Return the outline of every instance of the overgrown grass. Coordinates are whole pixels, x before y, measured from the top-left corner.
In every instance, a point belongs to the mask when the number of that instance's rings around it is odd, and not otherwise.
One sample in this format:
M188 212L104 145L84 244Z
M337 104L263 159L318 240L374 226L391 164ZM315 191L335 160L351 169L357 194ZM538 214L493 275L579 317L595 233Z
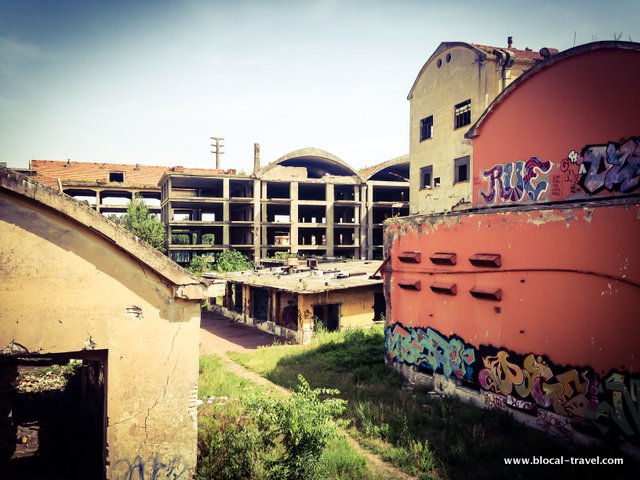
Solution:
M274 478L319 478L363 480L377 478L369 469L364 458L340 434L332 435L333 427L324 420L332 415L331 411L341 407L341 403L321 402L313 399L317 396L302 384L298 385L297 398L283 398L281 394L263 388L230 372L220 358L215 356L205 356L200 358L200 374L199 397L205 401L199 411L198 459L197 478L203 480L212 478L261 480Z
M254 352L231 354L235 360L278 384L290 388L294 386L298 374L302 374L313 387L335 388L341 391L341 397L348 401L345 416L351 423L351 431L363 444L386 460L419 478L470 479L516 478L536 479L543 475L551 475L557 478L598 478L607 471L597 467L571 466L522 467L505 465L504 458L541 456L546 458L592 456L620 457L620 452L611 448L578 448L559 443L541 432L527 428L515 422L506 414L474 407L451 398L441 398L422 390L403 387L403 378L384 364L384 333L382 325L369 330L350 330L338 333L321 332L310 345L263 347ZM609 475L618 478L636 478L638 465L625 458L625 466L608 467Z

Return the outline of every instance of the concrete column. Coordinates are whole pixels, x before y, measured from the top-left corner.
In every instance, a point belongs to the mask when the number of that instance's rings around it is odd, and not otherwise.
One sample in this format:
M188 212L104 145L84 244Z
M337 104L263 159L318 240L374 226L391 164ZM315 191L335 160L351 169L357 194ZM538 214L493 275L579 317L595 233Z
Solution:
M101 212L100 203L100 191L98 190L97 189L95 193L96 197L96 210L97 212Z
M334 184L327 184L326 187L326 219L327 223L326 232L326 239L327 243L326 248L326 252L327 256L334 256L334 207L335 193Z
M290 185L290 196L291 200L290 207L290 220L291 224L290 229L290 249L291 253L298 253L298 191L299 183L296 181L292 181Z
M268 240L267 237L267 229L266 225L267 219L267 207L266 203L261 203L261 257L267 257L267 248L266 250ZM260 198L263 200L267 200L267 182L261 182L261 194Z
M253 227L254 237L253 241L254 255L254 259L257 260L261 257L260 253L261 239L262 238L261 231L261 204L260 200L261 196L261 184L260 180L256 179L253 182Z
M365 206L366 212L367 233L366 235L368 240L367 243L367 259L372 259L373 255L373 250L372 246L373 242L373 185L367 185L366 196Z
M223 245L228 246L230 243L230 230L229 232L230 224L230 203L229 199L230 195L230 188L229 177L223 179L223 241Z

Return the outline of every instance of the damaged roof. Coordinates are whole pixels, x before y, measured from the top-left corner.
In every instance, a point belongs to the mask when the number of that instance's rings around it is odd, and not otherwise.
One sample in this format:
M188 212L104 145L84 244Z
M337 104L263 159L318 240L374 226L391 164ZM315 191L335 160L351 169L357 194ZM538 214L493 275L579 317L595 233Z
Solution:
M375 279L370 278L380 268L382 261L373 260L369 261L347 261L318 264L317 268L312 269L306 266L301 266L287 274L286 267L275 267L258 270L237 272L212 272L203 276L210 278L224 279L230 282L239 283L257 287L271 288L276 290L310 294L338 290L382 284L382 280L378 275Z

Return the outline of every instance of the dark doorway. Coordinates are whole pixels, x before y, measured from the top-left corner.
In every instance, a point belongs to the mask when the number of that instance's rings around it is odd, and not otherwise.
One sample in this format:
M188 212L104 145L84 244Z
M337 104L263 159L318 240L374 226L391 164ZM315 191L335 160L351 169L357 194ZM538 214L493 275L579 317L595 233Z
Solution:
M0 357L0 469L3 480L32 479L51 480L64 478L69 480L84 479L101 479L105 477L106 437L106 351L88 351L61 354L18 357Z
M267 321L269 312L269 299L270 295L268 290L259 288L251 288L252 314L253 318L260 321Z
M329 331L335 331L339 330L340 310L340 304L322 304L313 306L313 313L316 318L321 321L325 328Z
M386 314L386 301L383 293L374 293L374 305L373 303L374 316L373 321L384 321Z

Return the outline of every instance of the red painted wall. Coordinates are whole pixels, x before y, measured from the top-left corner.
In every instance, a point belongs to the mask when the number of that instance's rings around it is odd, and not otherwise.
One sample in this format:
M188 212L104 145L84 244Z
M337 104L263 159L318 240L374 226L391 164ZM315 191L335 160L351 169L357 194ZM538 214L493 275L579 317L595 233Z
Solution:
M497 103L479 126L478 135L473 138L474 158L473 162L474 206L492 206L507 203L532 203L598 196L614 196L640 193L638 182L640 171L640 140L636 139L624 145L625 140L640 136L640 51L606 48L575 55L553 64L528 78ZM518 179L515 172L510 175L504 167L519 161L525 162L532 157L537 157L543 165L531 171L535 177L523 182L523 193L509 188L507 177L511 178L511 186L515 185ZM600 186L607 178L587 180L591 160L599 157L602 162L600 169L612 170L611 162L625 153L631 153L626 158L626 164L613 169L609 175L614 184L610 189ZM526 193L527 184L534 186L548 184L534 199ZM602 146L592 151L582 150L590 146ZM622 187L622 177L627 177L629 181ZM607 156L607 145L615 143ZM486 199L494 190L496 194L493 199ZM586 189L580 184L587 181Z

